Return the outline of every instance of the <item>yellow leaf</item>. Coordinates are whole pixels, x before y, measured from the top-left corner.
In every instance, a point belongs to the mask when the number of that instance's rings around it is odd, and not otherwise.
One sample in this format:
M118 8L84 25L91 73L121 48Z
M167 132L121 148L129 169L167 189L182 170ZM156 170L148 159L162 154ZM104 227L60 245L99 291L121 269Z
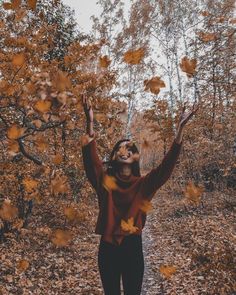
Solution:
M175 266L161 265L159 269L161 274L164 275L165 278L170 278L176 271L177 270Z
M134 64L139 64L144 57L145 53L145 50L142 48L140 48L136 50L131 50L127 51L124 55L124 61L129 64L136 65Z
M7 137L10 139L17 139L23 135L25 130L25 128L22 128L18 126L15 124L13 124L9 129L8 127L7 133Z
M112 190L116 190L118 187L116 183L116 178L112 176L111 176L105 174L103 180L103 185L108 191Z
M122 219L121 222L121 226L122 230L127 231L131 234L135 233L138 229L139 231L139 228L135 226L134 225L134 218L132 217L128 219L128 222L126 222L126 221Z

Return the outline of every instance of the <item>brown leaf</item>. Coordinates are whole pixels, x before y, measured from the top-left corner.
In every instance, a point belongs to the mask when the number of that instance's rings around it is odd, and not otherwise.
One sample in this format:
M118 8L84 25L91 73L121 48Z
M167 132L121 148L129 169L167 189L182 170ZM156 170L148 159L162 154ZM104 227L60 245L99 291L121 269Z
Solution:
M136 50L131 50L127 51L124 55L124 62L128 63L129 64L135 65L140 63L143 58L144 58L145 52L144 48L140 48Z
M190 59L186 56L182 58L180 65L181 70L186 73L189 78L193 76L195 74L196 70L197 60L195 59Z
M106 54L105 56L101 57L99 57L99 63L100 67L102 67L106 68L110 65L111 61Z

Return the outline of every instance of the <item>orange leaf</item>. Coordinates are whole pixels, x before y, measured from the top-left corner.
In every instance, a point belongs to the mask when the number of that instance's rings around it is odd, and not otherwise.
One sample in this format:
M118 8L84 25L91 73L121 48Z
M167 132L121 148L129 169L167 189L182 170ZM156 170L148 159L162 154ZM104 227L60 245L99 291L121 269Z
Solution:
M164 275L165 278L170 278L176 271L176 267L174 266L161 265L159 269L161 274Z
M19 261L17 265L17 268L22 272L24 272L29 266L29 262L27 260L23 259Z
M51 182L51 190L53 194L58 195L60 193L66 193L68 191L68 187L67 178L62 176L56 176Z
M135 232L139 229L138 227L134 226L134 218L132 217L128 219L128 222L126 222L126 221L122 219L121 222L121 227L123 231L127 231L131 234Z
M188 77L192 77L195 73L196 69L197 61L196 59L188 59L186 56L182 58L180 65L181 70L186 73Z
M25 128L22 128L18 126L15 124L13 124L9 129L8 127L7 133L7 137L10 139L17 139L19 138L24 134Z
M102 67L106 68L110 65L111 61L106 54L105 56L101 57L99 57L99 61L100 67Z
M24 53L19 53L15 55L14 56L12 60L12 64L15 66L21 66L23 65L25 61L25 57Z
M150 201L144 200L142 200L142 203L139 208L141 209L139 210L141 210L147 214L149 212L153 209L153 207Z
M206 42L213 41L217 39L217 37L215 33L208 33L200 32L198 33L197 33L201 41Z
M54 231L53 236L51 240L56 246L63 247L68 245L72 239L72 235L68 230L64 230L58 229Z
M124 62L128 63L129 64L136 65L134 64L139 64L143 58L145 54L145 50L142 48L140 48L136 50L131 50L127 51L124 55Z
M7 10L13 9L12 3L8 2L6 2L2 4L3 8L6 10Z
M62 155L58 154L54 156L53 161L54 164L58 165L62 163L63 159Z
M9 202L11 201L5 200L4 201L2 205L2 208L0 210L0 216L3 220L10 221L15 218L17 217L18 213L18 208L14 206Z
M36 110L42 113L45 113L49 111L51 106L51 101L45 100L39 100L35 103L34 107Z
M186 187L186 188L184 192L185 197L188 202L193 203L196 205L198 205L201 199L202 194L204 190L204 188L203 187L199 187L195 186L193 182L191 180Z
M160 92L160 88L166 87L165 86L164 80L163 82L160 78L161 77L156 76L149 80L146 80L144 81L145 89L144 88L145 91L150 90L152 93L157 94Z
M27 192L30 192L37 188L39 182L31 178L24 178L23 182L23 186L24 185Z
M116 183L116 178L112 176L106 175L105 173L103 181L103 185L108 191L112 190L116 190L118 187Z
M53 83L54 87L59 91L63 91L71 87L71 82L69 78L67 77L66 73L62 72L63 71L58 71L58 72L55 77Z
M27 3L30 9L35 10L36 10L37 0L27 0Z

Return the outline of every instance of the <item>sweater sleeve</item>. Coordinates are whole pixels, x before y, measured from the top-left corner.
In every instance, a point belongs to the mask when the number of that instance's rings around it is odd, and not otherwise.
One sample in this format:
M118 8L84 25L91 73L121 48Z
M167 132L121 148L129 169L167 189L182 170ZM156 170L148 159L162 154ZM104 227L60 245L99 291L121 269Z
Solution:
M178 159L181 149L183 141L180 142L182 143L178 143L174 140L169 150L164 157L160 165L153 169L143 177L142 195L143 195L145 199L151 200L155 193L170 177Z
M96 191L97 191L98 188L103 175L103 168L102 163L98 156L97 152L96 143L95 139L93 138L90 142L82 146L82 150L83 162L86 175L89 181Z

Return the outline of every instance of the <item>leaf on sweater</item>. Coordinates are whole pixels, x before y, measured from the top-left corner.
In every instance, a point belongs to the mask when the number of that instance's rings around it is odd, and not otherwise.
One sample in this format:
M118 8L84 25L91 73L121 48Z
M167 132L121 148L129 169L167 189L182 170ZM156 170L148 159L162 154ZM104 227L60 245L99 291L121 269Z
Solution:
M168 279L169 278L173 275L176 271L177 270L175 266L161 265L159 269L161 274L166 278Z
M103 185L108 191L112 190L116 190L118 187L116 183L116 181L115 177L111 176L105 174L103 180Z
M142 200L142 203L139 208L140 208L140 210L146 213L146 214L152 210L153 208L153 207L150 201L144 200Z
M130 217L126 223L126 221L122 219L121 222L121 226L122 230L130 232L131 234L135 232L139 229L138 227L134 226L134 219L132 216L131 219Z

